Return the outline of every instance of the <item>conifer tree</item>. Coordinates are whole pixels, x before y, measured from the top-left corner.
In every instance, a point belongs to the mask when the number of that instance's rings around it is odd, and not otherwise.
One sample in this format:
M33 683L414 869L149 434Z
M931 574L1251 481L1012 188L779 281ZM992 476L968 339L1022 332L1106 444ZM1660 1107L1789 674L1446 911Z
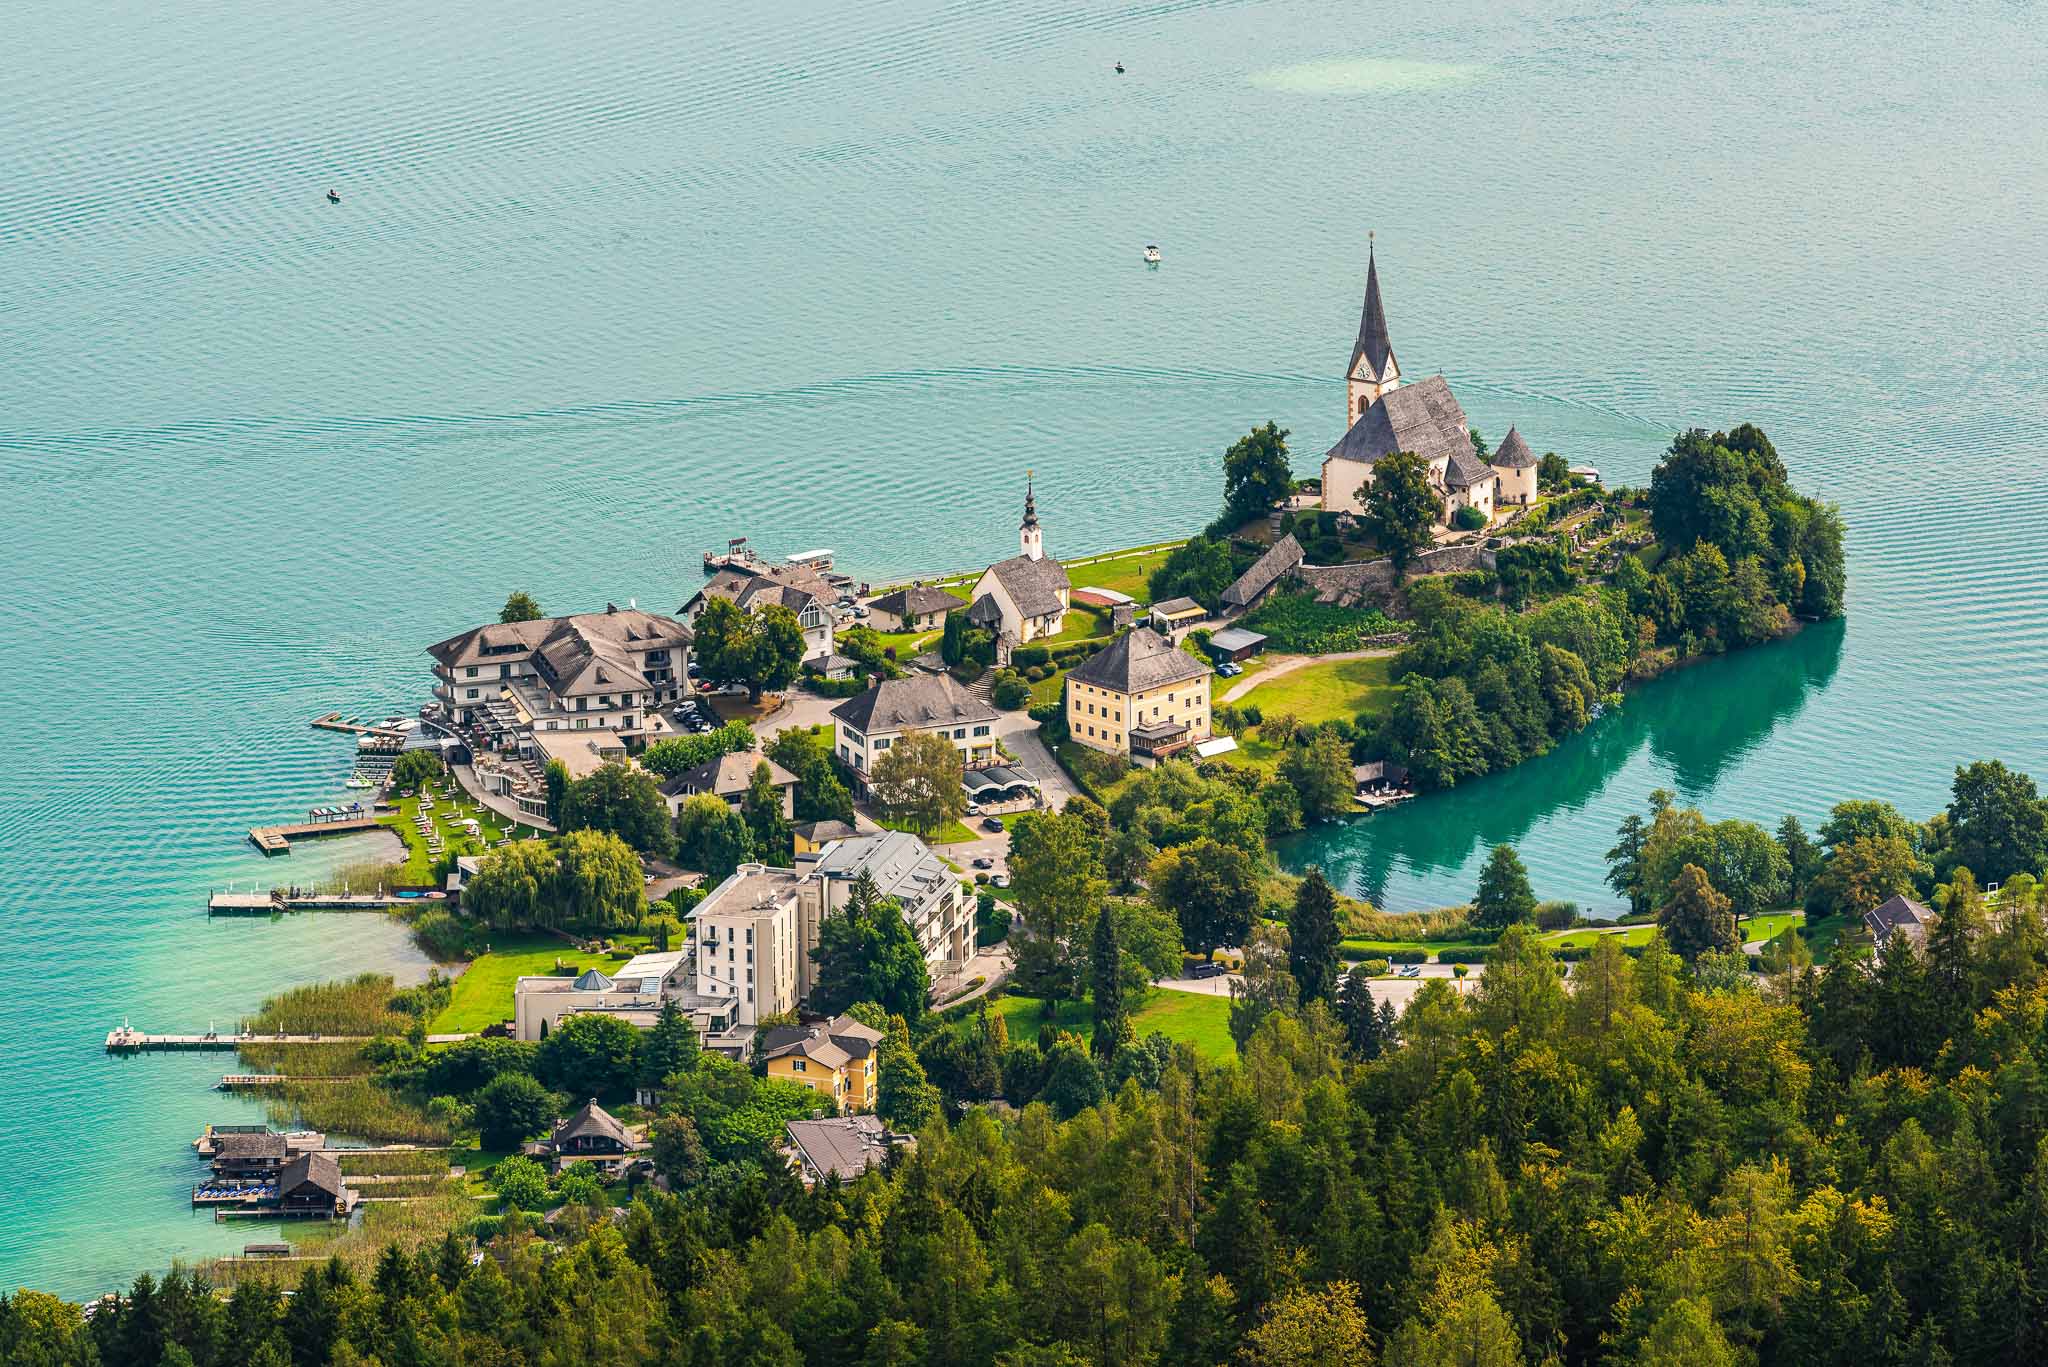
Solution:
M1482 871L1474 901L1473 924L1486 929L1499 930L1531 918L1535 908L1535 899L1525 868L1512 846L1501 845L1495 847Z
M1122 978L1122 954L1111 908L1105 905L1097 914L1091 955L1092 997L1094 1031L1091 1042L1091 1054L1105 1061L1113 1057L1133 1031L1125 1008Z
M1336 915L1336 895L1319 866L1312 866L1300 884L1289 920L1290 965L1303 1005L1313 1000L1334 1001L1339 970L1340 931Z
M1658 912L1658 922L1673 950L1689 963L1708 950L1732 951L1739 948L1739 938L1730 900L1715 890L1704 871L1689 862L1683 866L1673 881L1670 899Z

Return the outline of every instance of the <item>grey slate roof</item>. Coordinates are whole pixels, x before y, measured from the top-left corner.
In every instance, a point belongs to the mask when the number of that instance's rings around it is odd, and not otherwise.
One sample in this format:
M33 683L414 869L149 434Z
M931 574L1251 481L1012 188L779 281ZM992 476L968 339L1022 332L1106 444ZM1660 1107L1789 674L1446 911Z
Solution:
M280 1197L288 1196L295 1191L310 1186L337 1198L342 1192L343 1180L336 1160L320 1152L307 1152L284 1167L278 1177L277 1192Z
M920 586L897 590L874 599L868 605L871 609L906 618L926 615L933 612L950 612L965 605L963 600L941 589Z
M1343 437L1327 451L1325 461L1336 458L1370 465L1396 452L1409 451L1431 461L1446 459L1457 453L1474 454L1468 422L1443 376L1438 375L1388 391L1351 425Z
M1516 469L1532 467L1540 463L1524 438L1512 426L1509 432L1492 455L1490 462L1494 467Z
M1209 676L1209 668L1184 652L1151 627L1138 627L1128 632L1069 672L1069 679L1122 693L1134 693Z
M820 844L828 841L853 837L858 834L857 828L850 823L834 819L797 823L792 828L793 832L805 840Z
M1278 580L1303 562L1304 552L1291 532L1263 555L1222 594L1222 602L1227 607L1247 607Z
M557 691L594 692L602 688L648 688L641 666L647 652L689 645L693 638L690 628L673 618L636 609L608 606L605 611L508 624L489 624L429 646L428 653L447 669L531 658Z
M596 1104L592 1097L579 1110L556 1126L551 1136L550 1143L558 1147L574 1138L610 1138L628 1150L633 1147L632 1139L622 1124Z
M1453 452L1447 464L1444 481L1449 488L1467 488L1482 484L1494 478L1493 468L1473 452Z
M1369 255L1369 270L1363 310L1358 334L1347 370L1347 376L1383 380L1398 371L1393 355L1376 272L1376 260Z
M863 1114L826 1120L788 1122L786 1128L791 1139L820 1178L835 1174L843 1181L849 1181L882 1164L892 1138L879 1117Z
M1266 635L1240 627L1228 627L1214 632L1208 641L1212 649L1232 653L1262 645L1267 639Z
M1902 895L1895 895L1864 915L1865 927L1880 946L1893 933L1903 933L1915 941L1923 944L1931 922L1938 919L1929 907Z
M947 673L880 681L865 692L838 705L831 716L857 730L871 734L910 729L925 729L995 721L998 715L992 706L976 697Z
M993 564L989 567L1021 614L1027 617L1047 616L1062 610L1064 604L1059 595L1070 588L1069 576L1058 561L1048 557L1035 560L1027 556L1021 555Z
M781 765L757 752L741 751L717 756L671 777L660 785L661 793L670 797L692 793L711 793L722 797L748 791L757 765L768 764L772 783L779 789L796 784L797 777Z
M967 610L967 620L978 626L995 626L1000 624L1002 617L1001 607L992 594L984 594L974 600Z

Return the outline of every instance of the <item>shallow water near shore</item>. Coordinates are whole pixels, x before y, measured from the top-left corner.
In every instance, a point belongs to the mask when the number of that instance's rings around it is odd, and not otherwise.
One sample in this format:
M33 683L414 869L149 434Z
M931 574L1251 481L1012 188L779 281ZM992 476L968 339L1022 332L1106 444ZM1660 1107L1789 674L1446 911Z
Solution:
M1838 796L1887 796L1918 817L1941 803L1954 764L1991 754L2048 774L2048 619L2032 472L2048 442L2038 358L2048 353L2048 136L2032 13L1986 2L1912 13L1862 0L1803 7L1427 5L1375 11L1315 2L647 5L550 16L489 6L257 8L240 0L103 22L36 0L9 13L13 76L0 123L0 584L0 901L16 988L1 996L0 1281L90 1295L186 1254L266 1237L186 1210L197 1127L253 1108L206 1090L232 1056L103 1057L108 1028L203 1029L288 984L375 968L424 972L396 922L355 916L207 923L208 888L292 877L321 847L265 864L243 832L343 796L350 742L307 728L324 711L410 711L426 692L425 644L489 616L516 586L555 610L680 604L700 582L700 552L744 533L769 554L828 545L860 576L972 567L1013 552L1025 469L1035 469L1048 548L1069 556L1196 530L1215 512L1222 447L1269 416L1290 429L1300 473L1338 436L1368 230L1376 230L1395 351L1411 377L1445 371L1476 426L1641 482L1675 427L1757 421L1776 439L1800 487L1844 504L1852 575L1848 622L1660 680L1543 761L1295 843L1354 888L1402 909L1466 899L1489 842L1517 841L1543 895L1603 905L1600 860L1617 819L1660 783L1715 815L1818 817Z

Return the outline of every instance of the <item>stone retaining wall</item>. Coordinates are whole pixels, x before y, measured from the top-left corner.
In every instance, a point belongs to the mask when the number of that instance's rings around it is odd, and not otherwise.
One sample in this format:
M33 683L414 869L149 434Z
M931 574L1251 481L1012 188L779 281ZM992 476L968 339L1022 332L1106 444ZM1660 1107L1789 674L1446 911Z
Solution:
M1315 592L1321 600L1351 603L1369 597L1383 596L1395 587L1395 574L1390 560L1383 559L1332 566L1298 565L1292 576ZM1481 543L1476 541L1437 548L1414 556L1409 565L1410 575L1427 575L1495 568L1496 556Z

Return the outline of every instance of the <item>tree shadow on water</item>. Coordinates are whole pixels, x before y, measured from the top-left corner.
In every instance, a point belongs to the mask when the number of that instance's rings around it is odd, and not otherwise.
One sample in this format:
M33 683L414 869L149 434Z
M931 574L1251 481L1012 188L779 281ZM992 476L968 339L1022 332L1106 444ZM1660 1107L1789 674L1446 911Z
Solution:
M1614 777L1647 746L1651 761L1685 802L1709 791L1733 762L1752 751L1829 683L1841 663L1844 623L1818 624L1785 641L1702 662L1625 693L1624 705L1538 759L1378 813L1307 832L1280 847L1281 863L1292 869L1318 862L1337 885L1380 906L1397 871L1404 880L1444 875L1467 867L1477 852L1499 844L1520 844L1537 825L1583 809L1604 797ZM1597 860L1606 846L1582 853Z

